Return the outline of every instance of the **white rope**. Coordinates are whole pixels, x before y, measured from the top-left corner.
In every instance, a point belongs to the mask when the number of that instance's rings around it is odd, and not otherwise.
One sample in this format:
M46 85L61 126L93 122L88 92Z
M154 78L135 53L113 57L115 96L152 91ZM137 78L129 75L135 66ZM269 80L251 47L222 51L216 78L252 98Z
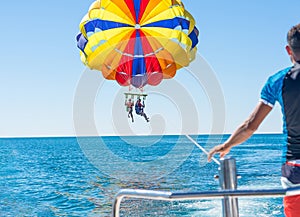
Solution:
M207 155L209 154L203 147L194 140L188 135L184 135L192 142L201 150ZM216 158L212 157L211 159L216 163L219 165L220 165L220 163Z

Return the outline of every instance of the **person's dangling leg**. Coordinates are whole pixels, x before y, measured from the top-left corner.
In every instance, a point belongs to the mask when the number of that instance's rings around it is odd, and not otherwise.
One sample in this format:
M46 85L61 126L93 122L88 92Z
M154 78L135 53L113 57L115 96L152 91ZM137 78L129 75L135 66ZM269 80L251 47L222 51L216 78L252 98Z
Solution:
M134 122L132 111L131 111L130 115L131 115L132 122Z
M149 119L145 113L143 113L143 115L146 121L149 122Z

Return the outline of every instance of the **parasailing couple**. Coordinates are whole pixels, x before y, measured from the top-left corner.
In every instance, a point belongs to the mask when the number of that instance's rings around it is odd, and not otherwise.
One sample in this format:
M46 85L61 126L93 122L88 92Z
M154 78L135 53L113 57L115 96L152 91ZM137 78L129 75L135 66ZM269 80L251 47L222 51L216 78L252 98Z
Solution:
M142 103L140 98L139 98L136 103L135 106L135 110L137 115L140 115L144 117L147 122L149 122L149 118L147 116L144 111L144 106L145 108L144 100ZM128 118L130 118L131 116L132 122L134 122L133 115L133 111L134 101L130 99L127 101L125 101L125 105L127 109L128 113Z

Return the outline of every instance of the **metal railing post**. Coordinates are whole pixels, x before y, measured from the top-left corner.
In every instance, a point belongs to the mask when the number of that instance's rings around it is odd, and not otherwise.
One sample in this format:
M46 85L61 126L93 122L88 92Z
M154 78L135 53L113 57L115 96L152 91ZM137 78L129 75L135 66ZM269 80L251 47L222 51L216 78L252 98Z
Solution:
M224 158L226 159L221 159L220 163L219 174L219 179L220 185L222 190L236 190L237 188L237 179L236 164L236 160L233 158ZM224 200L223 198L222 201L223 217L239 217L238 203L238 199L230 196L224 196Z

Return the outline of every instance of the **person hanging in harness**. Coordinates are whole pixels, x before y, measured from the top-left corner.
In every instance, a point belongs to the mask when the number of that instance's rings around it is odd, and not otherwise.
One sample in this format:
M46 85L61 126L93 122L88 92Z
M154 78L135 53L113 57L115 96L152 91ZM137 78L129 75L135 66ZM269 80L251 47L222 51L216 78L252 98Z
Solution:
M144 100L142 104L141 99L138 99L135 105L135 108L136 114L143 116L147 122L149 122L149 118L147 116L144 111L144 106L145 108Z
M130 98L128 101L125 101L125 105L128 112L128 118L130 118L131 116L132 122L134 122L133 115L133 110L134 100L133 102Z

